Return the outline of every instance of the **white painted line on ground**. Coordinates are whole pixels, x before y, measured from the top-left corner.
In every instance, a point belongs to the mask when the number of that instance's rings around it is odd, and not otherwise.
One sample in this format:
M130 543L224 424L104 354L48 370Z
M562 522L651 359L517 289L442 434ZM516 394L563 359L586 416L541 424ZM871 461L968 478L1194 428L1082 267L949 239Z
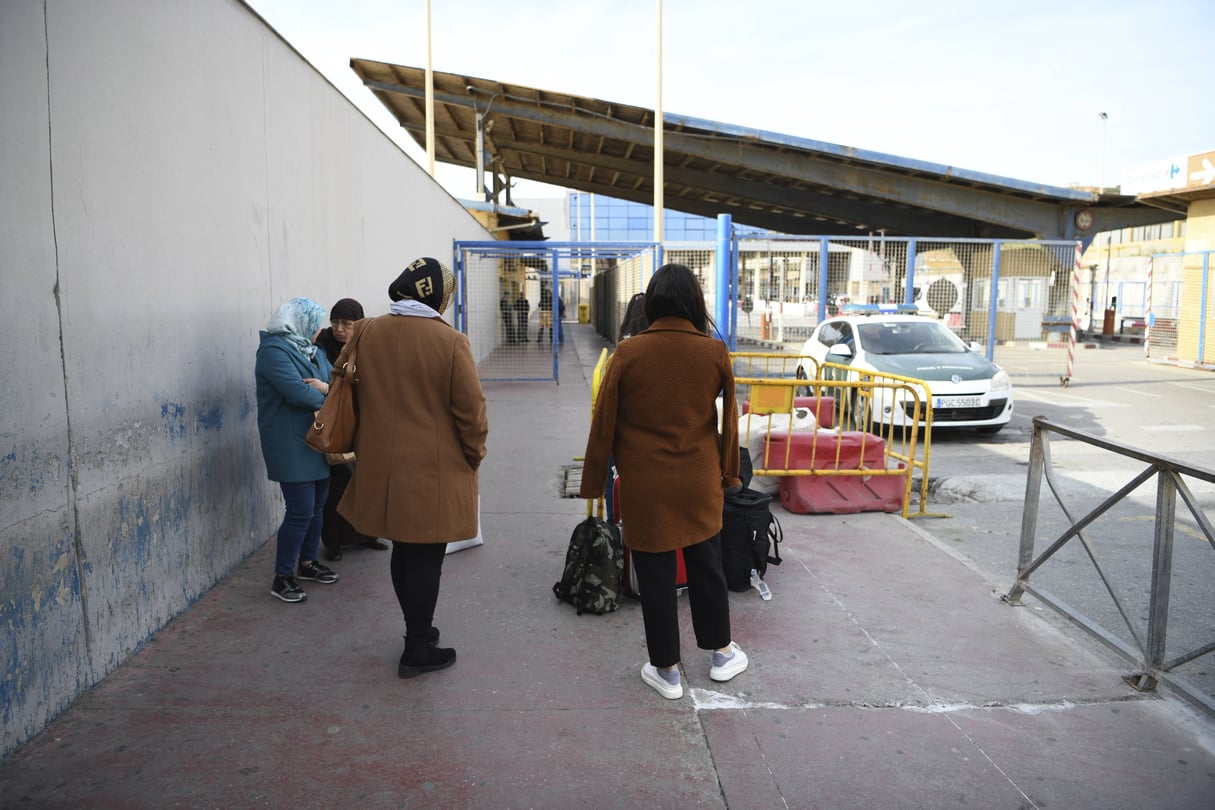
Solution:
M1046 393L1040 393L1022 388L1016 388L1014 394L1017 399L1029 399L1034 401L1067 407L1110 408L1119 408L1132 407L1128 404L1115 402L1107 400L1092 399L1058 392Z
M1185 382L1168 382L1167 384L1191 389L1206 393L1210 393L1215 392L1215 386L1209 385L1203 385Z

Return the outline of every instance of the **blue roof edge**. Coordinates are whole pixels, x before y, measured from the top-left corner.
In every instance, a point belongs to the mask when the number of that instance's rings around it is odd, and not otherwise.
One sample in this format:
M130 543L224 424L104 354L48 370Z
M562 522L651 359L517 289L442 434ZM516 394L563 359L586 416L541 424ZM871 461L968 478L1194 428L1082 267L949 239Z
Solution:
M1098 194L1089 191L1036 183L975 171L836 144L687 116L664 113L664 122L778 145L817 152L840 158L856 160L908 170L923 172L1028 193L1084 203L1097 202Z

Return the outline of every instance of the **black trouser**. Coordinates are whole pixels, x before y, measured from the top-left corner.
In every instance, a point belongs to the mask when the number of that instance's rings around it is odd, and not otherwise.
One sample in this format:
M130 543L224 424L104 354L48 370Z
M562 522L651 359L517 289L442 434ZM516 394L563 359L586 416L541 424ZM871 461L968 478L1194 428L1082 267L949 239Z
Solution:
M393 587L401 607L406 625L406 642L416 641L425 644L432 624L440 586L441 572L446 550L446 543L406 543L393 541L390 566Z
M337 507L352 477L353 466L349 464L339 464L330 466L331 482L324 510L324 518L322 526L322 541L327 549L340 550L342 546L368 542L376 539L360 533L337 511Z
M649 553L633 551L632 555L637 576L650 663L656 667L669 667L680 662L678 597L675 585L677 564L675 551ZM687 591L697 645L700 649L715 650L727 646L731 640L729 597L721 559L720 535L715 535L707 540L683 549L688 583Z

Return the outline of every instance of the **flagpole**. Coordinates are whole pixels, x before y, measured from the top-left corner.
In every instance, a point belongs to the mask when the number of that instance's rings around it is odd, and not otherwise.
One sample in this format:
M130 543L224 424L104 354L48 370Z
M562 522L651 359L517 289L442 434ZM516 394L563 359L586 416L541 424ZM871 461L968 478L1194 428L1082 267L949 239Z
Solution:
M1102 135L1101 166L1099 182L1100 184L1100 193L1104 193L1105 189L1105 167L1108 123L1108 116L1106 112L1098 112L1099 117L1102 122Z
M426 45L427 49L426 66L426 87L425 106L426 128L426 145L429 176L435 178L435 146L434 123L434 85L432 59L431 19L431 1L427 0L426 5Z
M664 179L663 175L664 137L664 123L662 101L662 0L657 0L657 96L654 125L654 242L661 243L664 237L663 222L664 199L663 194Z

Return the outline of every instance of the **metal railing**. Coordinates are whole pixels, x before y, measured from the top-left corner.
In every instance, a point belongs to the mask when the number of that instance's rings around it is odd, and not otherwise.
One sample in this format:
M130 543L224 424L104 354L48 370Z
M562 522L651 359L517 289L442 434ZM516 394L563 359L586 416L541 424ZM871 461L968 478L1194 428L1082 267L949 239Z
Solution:
M1183 476L1215 484L1214 472L1055 424L1041 416L1035 418L1021 535L1016 583L1002 599L1018 606L1024 593L1033 595L1137 664L1140 669L1124 679L1139 691L1153 691L1160 681L1210 714L1215 714L1215 699L1174 670L1215 650L1215 639L1208 639L1171 655L1168 651L1170 598L1173 581L1174 538L1177 521L1177 499L1180 495L1206 541L1206 547L1215 551L1215 531ZM1097 545L1084 535L1086 529L1153 476L1157 479L1148 615L1145 629L1132 619L1126 587L1120 588L1098 556ZM1146 463L1147 467L1082 517L1076 518L1068 508L1051 468L1050 437L1052 433ZM1132 639L1130 643L1067 604L1060 596L1031 585L1029 579L1073 540L1081 544ZM1043 479L1070 525L1035 558L1034 554ZM1215 627L1198 628L1197 633L1215 634ZM1206 577L1207 587L1214 580Z

